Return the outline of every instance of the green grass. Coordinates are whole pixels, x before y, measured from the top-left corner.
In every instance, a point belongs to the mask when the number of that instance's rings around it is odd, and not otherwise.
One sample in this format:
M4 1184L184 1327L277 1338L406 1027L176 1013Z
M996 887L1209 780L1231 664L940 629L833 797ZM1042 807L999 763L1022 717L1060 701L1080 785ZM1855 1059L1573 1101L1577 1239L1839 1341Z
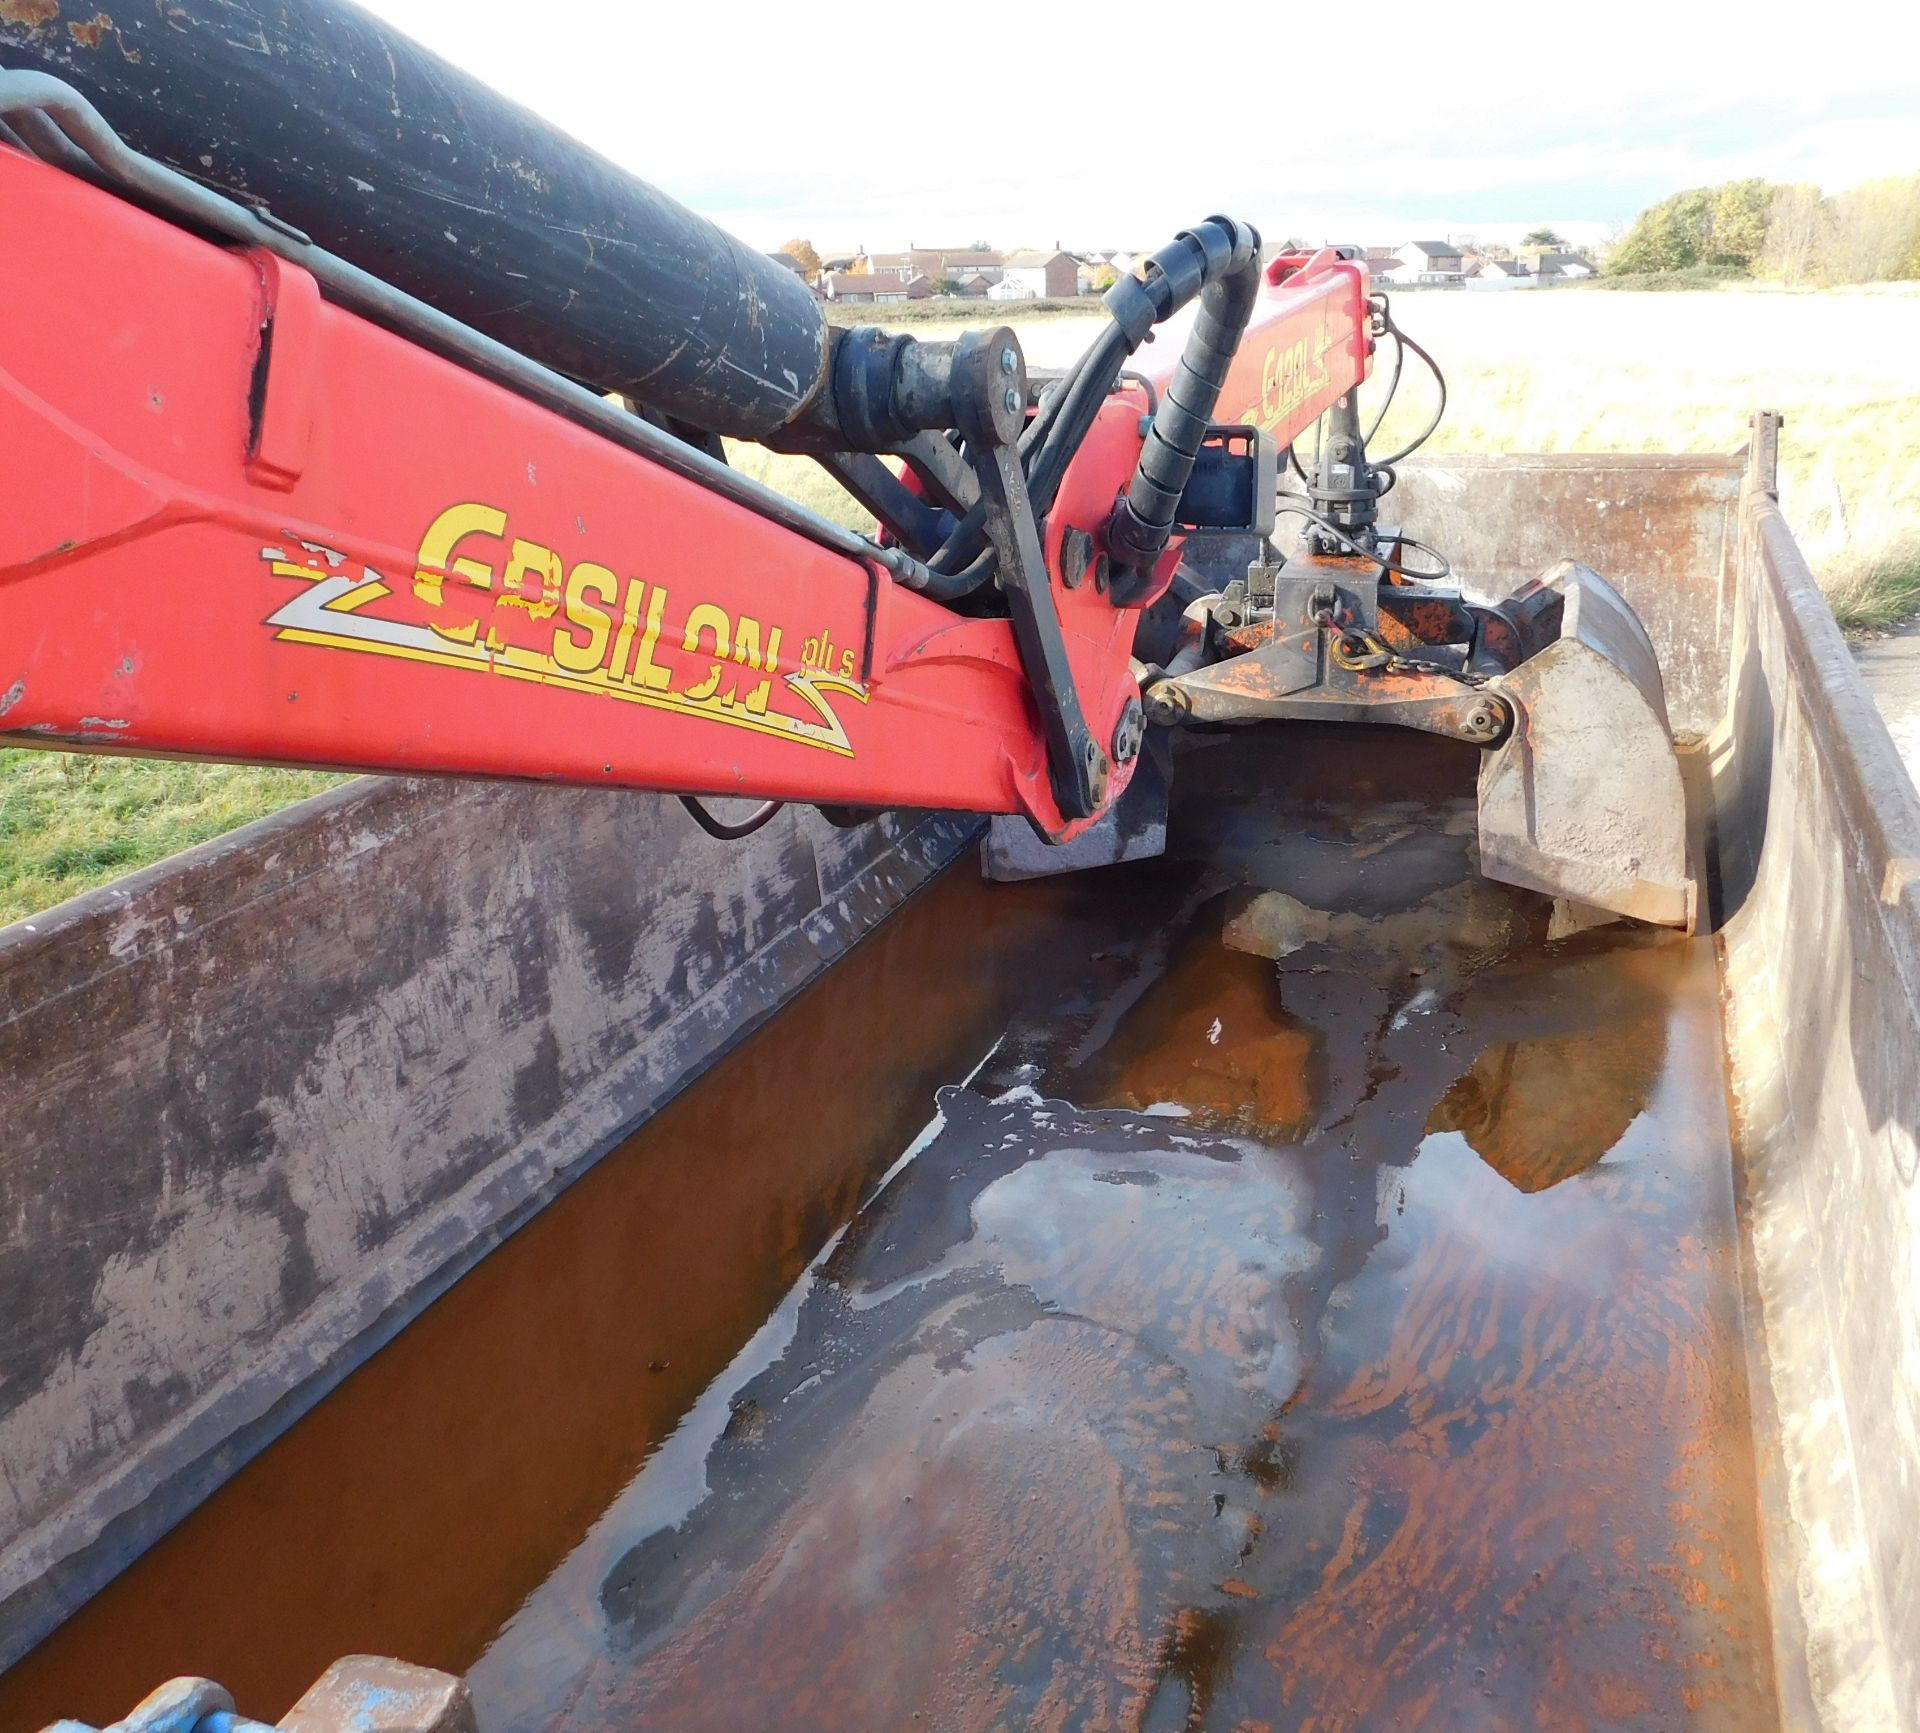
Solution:
M1898 605L1909 592L1897 576L1920 534L1920 295L1845 291L1810 293L1717 290L1456 294L1395 301L1402 325L1439 358L1448 375L1451 402L1431 452L1727 452L1745 444L1753 409L1781 411L1780 497L1792 528L1844 620ZM1381 436L1395 442L1418 431L1433 403L1430 385L1412 365Z
M241 825L343 780L339 775L9 749L0 750L0 923L17 919Z
M1870 635L1883 632L1920 612L1920 537L1908 542L1860 554L1847 554L1832 560L1821 574L1822 588L1838 622L1851 635Z
M813 458L771 452L755 443L727 441L728 460L735 468L827 518L863 533L872 533L876 526L872 515L859 505Z
M1613 290L1651 292L1671 292L1691 290L1711 290L1750 281L1745 272L1736 267L1709 265L1696 265L1668 272L1606 273L1561 286L1586 290Z
M889 327L952 326L956 332L968 326L1001 323L1026 325L1064 317L1083 317L1101 312L1100 296L997 302L984 298L932 297L918 301L878 303L826 302L825 309L829 323L842 326L877 324Z

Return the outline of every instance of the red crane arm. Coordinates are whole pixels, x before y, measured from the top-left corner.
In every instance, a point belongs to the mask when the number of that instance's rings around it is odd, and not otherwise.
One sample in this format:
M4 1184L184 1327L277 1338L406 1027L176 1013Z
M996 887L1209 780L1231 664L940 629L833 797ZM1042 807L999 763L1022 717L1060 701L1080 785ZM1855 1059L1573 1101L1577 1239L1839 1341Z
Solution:
M1067 834L1048 782L1042 729L1008 622L958 613L322 299L311 275L271 254L221 246L18 151L0 145L0 455L9 481L0 526L0 740L71 749L401 772L519 778L865 806L911 805L1030 815L1048 834ZM1285 445L1364 375L1369 348L1364 271L1325 254L1271 266L1218 415L1259 424ZM1062 538L1075 527L1098 536L1139 455L1143 394L1132 386L1110 398L1069 469L1042 542L1080 702L1096 738L1108 740L1137 688L1128 664L1136 615L1093 586L1062 581Z

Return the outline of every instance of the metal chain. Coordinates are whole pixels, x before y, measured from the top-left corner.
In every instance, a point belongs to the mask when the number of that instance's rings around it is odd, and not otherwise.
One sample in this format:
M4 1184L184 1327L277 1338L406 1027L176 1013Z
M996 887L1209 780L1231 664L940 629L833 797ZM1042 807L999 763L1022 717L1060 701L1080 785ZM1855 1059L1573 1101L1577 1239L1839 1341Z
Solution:
M1489 677L1400 654L1370 632L1359 628L1339 629L1330 614L1323 610L1316 618L1323 628L1334 631L1332 654L1334 662L1347 672L1413 672L1440 675L1470 688L1485 688L1489 683ZM1348 648L1349 641L1358 641L1364 652L1357 654Z

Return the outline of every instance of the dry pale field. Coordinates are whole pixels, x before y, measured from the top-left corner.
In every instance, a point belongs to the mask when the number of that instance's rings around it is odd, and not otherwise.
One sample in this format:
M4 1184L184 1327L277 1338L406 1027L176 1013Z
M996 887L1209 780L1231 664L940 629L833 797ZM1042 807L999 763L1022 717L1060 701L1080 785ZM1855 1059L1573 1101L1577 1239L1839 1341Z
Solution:
M1447 372L1453 400L1434 447L1459 451L1727 451L1743 444L1751 411L1766 407L1783 412L1782 503L1810 556L1833 571L1890 553L1920 533L1920 294L1713 292L1645 293L1586 291L1405 295L1394 304L1398 322L1431 349Z
M1449 379L1450 403L1432 451L1731 451L1745 443L1751 411L1769 407L1783 412L1782 498L1797 533L1852 624L1920 607L1920 293L1719 291L1655 293L1563 290L1548 292L1415 292L1394 297L1395 319L1438 358ZM809 464L742 448L735 461L848 521L860 521L856 509ZM1100 321L1055 317L1022 328L1023 342L1036 365L1062 366L1090 339ZM1434 403L1428 381L1412 361L1382 438L1395 441L1422 426ZM943 327L914 327L918 335L946 334Z

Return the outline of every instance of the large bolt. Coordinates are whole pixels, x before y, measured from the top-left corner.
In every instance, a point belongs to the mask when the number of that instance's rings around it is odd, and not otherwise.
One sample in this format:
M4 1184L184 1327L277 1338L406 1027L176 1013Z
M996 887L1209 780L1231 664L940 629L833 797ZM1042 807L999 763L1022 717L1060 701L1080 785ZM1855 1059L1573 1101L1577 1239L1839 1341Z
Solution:
M1146 714L1156 724L1167 726L1181 722L1191 712L1191 700L1186 692L1169 681L1162 681L1146 689L1143 698Z
M1012 386L1008 386L1003 395L1003 404L1009 414L1018 413L1021 407L1021 399L1018 390Z
M1145 729L1145 715L1139 698L1130 698L1127 703L1116 726L1112 754L1115 763L1124 764L1132 762L1139 752Z
M1001 372L1010 377L1015 373L1018 365L1018 356L1011 346L1002 348L999 354L999 363Z
M1086 770L1089 789L1096 805L1104 804L1110 779L1111 763L1090 735L1085 738L1082 752L1083 764Z
M1462 730L1466 737L1474 741L1492 742L1504 733L1508 722L1508 715L1504 704L1498 698L1486 697L1476 702L1462 719Z

